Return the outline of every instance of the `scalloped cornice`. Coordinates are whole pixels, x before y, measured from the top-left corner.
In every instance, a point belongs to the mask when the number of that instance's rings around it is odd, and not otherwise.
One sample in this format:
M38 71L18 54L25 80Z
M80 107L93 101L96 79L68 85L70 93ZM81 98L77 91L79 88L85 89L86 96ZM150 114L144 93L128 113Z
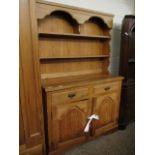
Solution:
M82 8L82 10L69 7L61 5L60 6L57 4L58 5L46 4L38 2L36 5L36 15L37 19L42 19L46 17L46 16L51 14L53 12L58 11L62 11L66 12L72 16L72 18L76 20L78 22L76 23L82 24L89 20L89 19L93 17L97 17L101 19L106 23L109 28L112 28L112 24L113 16L101 13L101 14L97 12L92 11L94 12L92 12L87 10L85 12Z

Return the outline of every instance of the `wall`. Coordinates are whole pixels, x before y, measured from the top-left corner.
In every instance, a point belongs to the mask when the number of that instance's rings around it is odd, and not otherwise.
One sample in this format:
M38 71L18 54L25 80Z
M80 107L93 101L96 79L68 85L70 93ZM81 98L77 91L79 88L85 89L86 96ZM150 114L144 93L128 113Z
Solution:
M92 1L88 0L45 0L48 1L65 4L67 5L76 6L78 7L90 9L102 12L105 12L114 14L114 26L112 31L112 35L113 37L111 43L111 53L109 70L113 75L117 75L118 74L119 66L120 48L121 27L123 17L127 14L134 14L134 0L90 0Z

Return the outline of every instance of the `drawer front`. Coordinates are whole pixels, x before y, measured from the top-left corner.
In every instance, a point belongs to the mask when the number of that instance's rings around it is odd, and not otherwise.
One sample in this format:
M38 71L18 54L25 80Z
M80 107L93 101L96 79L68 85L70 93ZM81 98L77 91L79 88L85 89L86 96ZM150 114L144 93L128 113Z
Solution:
M96 94L100 94L108 92L115 91L119 90L121 85L120 82L114 82L116 83L112 83L102 84L94 86L94 92L95 96Z
M77 88L75 89L68 90L64 91L58 92L52 94L52 101L54 104L57 103L61 103L70 102L81 99L85 99L88 98L89 93L88 88Z

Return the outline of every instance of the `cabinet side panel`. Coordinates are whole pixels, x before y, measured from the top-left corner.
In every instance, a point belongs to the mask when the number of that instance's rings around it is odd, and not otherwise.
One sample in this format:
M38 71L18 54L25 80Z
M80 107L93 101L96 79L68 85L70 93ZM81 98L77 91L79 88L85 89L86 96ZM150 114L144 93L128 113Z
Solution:
M33 41L31 25L30 16L30 5L35 5L33 4L35 3L31 4L32 2L28 0L20 0L20 84L21 102L21 106L22 110L25 133L25 135L26 143L27 147L32 147L38 144L42 143L42 123L41 114L42 116L41 107L41 97L39 91L39 81L37 73L38 66L36 66L36 64L37 58L35 57L34 50L33 46L36 46Z

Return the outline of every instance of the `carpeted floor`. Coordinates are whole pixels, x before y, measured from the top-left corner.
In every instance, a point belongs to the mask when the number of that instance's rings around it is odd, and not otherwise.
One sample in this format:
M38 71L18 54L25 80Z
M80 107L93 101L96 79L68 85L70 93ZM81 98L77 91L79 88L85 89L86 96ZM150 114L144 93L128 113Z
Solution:
M79 146L65 153L64 155L134 155L135 153L135 126L133 122L132 124L128 125L126 129L124 130L119 130L113 133L108 135L102 136L94 140Z

